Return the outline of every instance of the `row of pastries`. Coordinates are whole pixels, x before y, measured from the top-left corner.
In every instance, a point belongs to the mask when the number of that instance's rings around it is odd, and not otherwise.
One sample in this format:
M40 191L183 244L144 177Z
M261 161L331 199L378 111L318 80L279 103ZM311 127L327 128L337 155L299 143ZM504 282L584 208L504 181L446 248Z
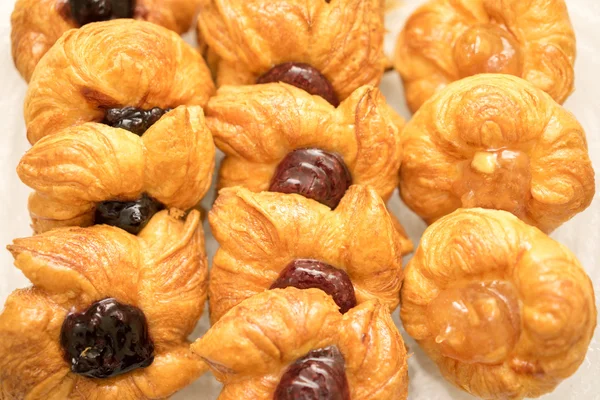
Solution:
M28 84L23 113L30 147L17 166L18 177L33 190L28 203L34 236L16 240L7 248L33 286L13 292L0 315L0 400L119 399L166 399L209 371L223 384L219 400L392 400L408 398L408 359L411 355L391 317L399 305L402 325L454 386L483 399L519 399L547 394L582 365L596 325L596 305L591 281L574 255L547 235L590 205L596 189L584 129L562 104L573 90L575 38L564 0L430 0L412 14L398 38L393 64L403 80L408 105L415 114L407 123L388 104L377 87L389 62L383 52L384 16L391 3L383 0L17 0L11 22L14 64ZM226 155L218 171L218 196L206 218L219 247L208 268L200 203L211 186L217 148ZM387 204L397 188L404 203L430 225L416 248ZM192 344L189 339L207 303L212 327ZM188 45L178 35L189 30L197 10L198 48ZM401 259L415 250L405 269Z

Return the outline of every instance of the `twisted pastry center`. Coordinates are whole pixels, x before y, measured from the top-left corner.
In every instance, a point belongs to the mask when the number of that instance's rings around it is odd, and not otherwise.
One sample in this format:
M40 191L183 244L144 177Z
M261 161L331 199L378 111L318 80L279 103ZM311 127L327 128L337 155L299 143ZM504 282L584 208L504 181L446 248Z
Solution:
M273 82L283 82L299 88L313 95L319 95L335 107L339 105L339 100L335 92L333 87L329 81L320 71L308 64L302 63L295 63L289 62L275 66L257 79L257 84L263 84Z
M333 299L340 308L340 313L345 313L357 304L353 285L349 277L346 272L323 262L311 259L298 259L291 262L287 267L283 269L278 278L272 285L270 289L293 287L301 289L316 288L322 290L333 298Z
M470 163L466 163L460 166L460 177L453 187L453 191L461 200L463 208L473 208L478 207L508 211L521 218L525 217L527 204L530 198L531 178L530 160L526 153L519 151L513 151L504 149L476 153Z
M280 162L271 181L269 191L284 193L296 193L317 201L333 209L338 205L352 182L351 174L343 160L339 155L318 149L299 149L291 152Z
M312 351L302 358L295 361L284 373L274 395L274 400L350 400L349 387L345 371L345 361L342 354L336 346L331 346L325 348Z
M154 359L154 345L149 336L147 321L142 311L135 307L122 304L114 299L106 299L92 304L84 313L70 313L66 318L62 326L60 340L65 353L65 358L74 373L94 378L108 378L151 365Z
M454 287L443 291L430 303L427 310L429 326L443 355L467 363L473 363L496 364L504 361L518 341L520 334L520 315L518 295L515 288L510 282L502 281L472 283L461 287Z
M454 46L454 59L461 77L462 78L482 73L501 73L521 76L523 69L523 53L520 45L514 35L496 24L484 24L471 27L460 36Z

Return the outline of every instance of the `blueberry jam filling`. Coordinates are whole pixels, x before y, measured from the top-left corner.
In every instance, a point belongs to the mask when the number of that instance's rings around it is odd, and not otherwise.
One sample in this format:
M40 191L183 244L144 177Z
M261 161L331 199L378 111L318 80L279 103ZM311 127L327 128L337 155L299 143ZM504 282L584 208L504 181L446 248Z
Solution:
M163 109L156 107L149 110L145 110L134 107L126 107L124 108L113 108L107 110L103 123L110 126L127 130L140 136L142 135L165 114L173 109Z
M275 66L257 79L257 84L262 84L274 82L283 82L299 88L313 95L319 95L335 107L339 105L339 100L330 81L315 68L308 64L288 62Z
M315 288L320 289L332 297L335 302L339 307L341 313L345 313L357 305L354 289L351 281L346 272L323 262L311 259L298 259L291 262L280 274L278 278L272 285L270 289L293 287L301 289Z
M95 213L95 224L103 224L118 227L132 234L138 234L146 225L153 215L162 210L164 206L154 199L144 194L140 199L132 201L106 201L98 204Z
M69 0L70 12L72 18L81 26L94 22L104 21L121 18L132 18L134 14L136 0Z
M121 304L117 300L109 298L92 304L84 313L70 313L66 318L61 328L60 342L65 352L65 359L71 366L71 372L93 378L109 378L151 365L154 359L154 345L149 336L146 318L141 310L132 306Z
M333 209L338 205L347 190L352 183L351 175L343 160L339 155L318 149L300 149L291 152L280 162L272 179L269 190L273 192L289 193L296 193L317 201Z
M274 395L274 400L350 400L350 392L345 370L345 361L342 354L336 346L331 346L325 348L311 351L307 355L291 364L281 378Z

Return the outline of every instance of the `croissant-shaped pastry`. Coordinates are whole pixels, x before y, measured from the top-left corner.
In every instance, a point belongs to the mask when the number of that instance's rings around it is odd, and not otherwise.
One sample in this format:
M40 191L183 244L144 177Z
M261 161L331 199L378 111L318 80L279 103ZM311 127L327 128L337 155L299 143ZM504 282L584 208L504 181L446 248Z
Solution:
M164 399L193 381L205 371L205 365L190 353L188 339L202 313L207 293L207 263L199 211L192 211L184 222L166 210L156 215L144 230L136 237L116 228L105 226L63 228L25 239L17 239L9 248L15 259L15 264L34 284L31 288L14 292L8 299L0 319L0 398L41 400L54 399L145 399Z
M115 126L123 127L141 134L166 111L179 106L199 105L204 106L214 91L214 86L208 69L200 54L173 32L154 24L132 20L116 20L87 25L80 29L66 32L39 64L29 86L25 101L25 117L28 139L33 144L42 138L72 126L90 122L102 122Z
M596 309L592 283L571 251L505 211L477 209L461 209L443 218L427 229L413 258L408 265L402 293L401 317L405 329L437 364L447 379L467 392L486 399L522 399L526 397L538 397L553 390L561 381L574 373L583 361L596 325Z
M211 98L206 109L207 123L214 135L216 144L226 155L220 170L219 187L242 186L254 191L274 191L286 193L299 193L334 208L351 184L371 185L384 200L389 199L398 182L398 172L402 159L400 131L405 122L387 105L384 97L377 88L366 86L359 88L336 109L318 96L313 96L288 84L275 83L266 85L227 87L220 88L215 97Z
M335 106L362 85L378 85L383 74L386 63L383 47L385 29L383 24L384 0L291 0L274 2L266 0L202 0L198 22L199 35L202 44L206 43L218 59L217 68L217 85L244 85L282 81L299 87L315 95L320 95Z
M114 225L135 233L139 232L154 213L164 207L169 208L174 207L186 210L197 205L210 186L214 163L215 148L212 137L205 123L202 108L198 106L180 106L162 117L140 137L133 132L99 123L90 123L66 128L37 142L20 161L17 171L22 181L36 191L30 196L29 207L35 233L40 233L57 227L70 225L89 226L96 222ZM131 209L139 210L132 214Z
M214 323L230 309L248 297L272 288L292 286L301 288L318 287L333 297L342 312L371 299L379 299L391 312L398 306L400 289L403 277L402 266L402 249L408 245L397 230L382 200L372 188L357 185L351 186L335 211L303 196L267 192L255 193L243 188L223 189L208 216L213 234L220 246L213 260L209 290L211 318Z
M81 27L92 22L103 21L118 18L133 18L158 24L178 33L183 33L189 30L200 0L17 0L11 19L12 27L12 54L16 67L26 81L30 80L36 67L40 60L59 38L68 30Z
M498 73L514 75L525 79L540 89L550 94L561 105L573 91L574 81L574 65L576 50L575 36L564 0L430 0L414 12L407 22L398 39L394 63L403 80L408 106L414 113L434 94L455 80L482 73Z
M554 102L550 96L522 79L507 75L483 74L453 83L426 103L408 124L403 132L404 159L401 169L400 192L405 203L429 223L459 208L482 207L509 211L528 223L548 233L589 206L595 193L594 172L588 154L585 132L573 115Z
M218 380L225 384L218 400L290 400L299 398L353 400L405 400L407 396L408 374L406 349L385 305L375 300L367 301L343 315L339 313L337 305L323 292L317 289L299 290L295 288L286 288L261 293L246 300L231 310L200 339L192 345L192 351L200 356L207 363Z

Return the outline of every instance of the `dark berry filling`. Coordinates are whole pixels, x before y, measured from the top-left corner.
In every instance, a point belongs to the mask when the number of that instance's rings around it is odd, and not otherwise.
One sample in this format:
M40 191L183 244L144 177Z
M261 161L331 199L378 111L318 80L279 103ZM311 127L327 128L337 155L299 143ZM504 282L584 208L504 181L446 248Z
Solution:
M350 400L350 392L345 371L345 361L342 354L336 346L331 346L325 348L311 351L307 355L291 364L281 378L274 395L274 400Z
M70 12L72 18L81 26L89 23L121 18L132 18L134 14L136 0L69 0Z
M98 204L95 213L95 224L103 224L118 227L132 234L138 234L146 225L153 215L162 210L164 206L154 199L144 194L140 199L133 201L106 201Z
M144 110L133 107L126 107L124 108L113 108L107 110L103 123L110 126L127 130L140 136L142 135L165 114L173 109L163 109L156 107L149 110Z
M93 378L107 378L126 373L135 369L148 367L154 361L154 346L148 332L147 321L142 311L135 307L122 304L114 299L106 299L95 303L83 313L70 313L66 318L62 327L60 341L65 353L65 359L71 364L71 372Z
M275 82L283 82L294 86L304 90L313 95L319 95L335 107L339 106L339 100L330 81L315 68L308 64L288 62L275 66L257 79L257 83L260 84Z
M330 265L320 261L311 259L298 259L291 262L280 274L278 278L272 285L270 289L293 287L301 289L315 288L320 289L332 297L335 302L340 308L340 313L345 313L357 304L353 285L347 273Z
M290 193L296 193L315 200L333 209L338 205L347 190L352 183L351 175L343 160L339 155L318 149L300 149L291 152L280 162L272 179L269 190L273 192Z

